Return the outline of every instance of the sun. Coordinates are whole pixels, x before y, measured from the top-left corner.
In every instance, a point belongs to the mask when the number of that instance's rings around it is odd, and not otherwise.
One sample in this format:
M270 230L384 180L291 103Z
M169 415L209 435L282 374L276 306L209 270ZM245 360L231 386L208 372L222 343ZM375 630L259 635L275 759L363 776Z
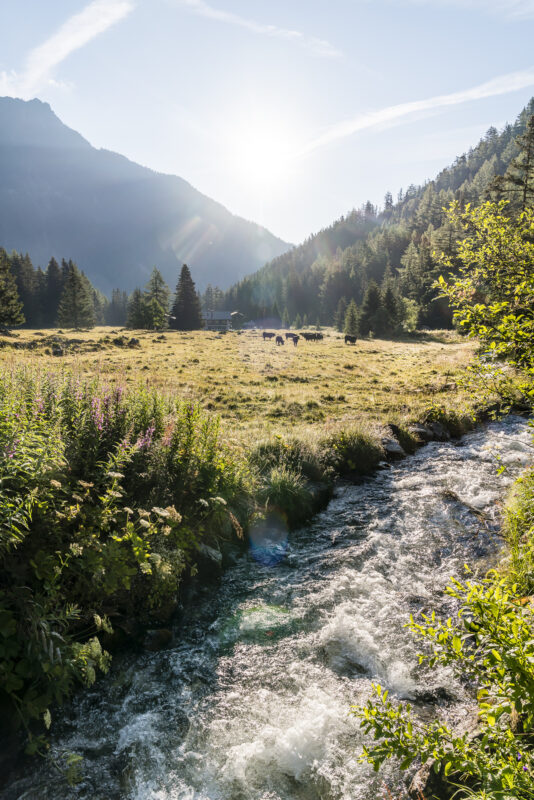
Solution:
M281 183L290 173L294 162L296 150L296 135L290 126L276 119L265 117L260 119L256 118L241 120L233 129L231 136L231 154L232 170L235 176L243 185L253 189L267 190Z

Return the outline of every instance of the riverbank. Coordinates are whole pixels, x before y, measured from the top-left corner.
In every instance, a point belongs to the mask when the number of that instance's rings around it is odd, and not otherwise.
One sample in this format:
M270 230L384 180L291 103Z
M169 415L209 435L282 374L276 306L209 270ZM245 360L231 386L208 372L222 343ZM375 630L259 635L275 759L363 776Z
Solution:
M358 480L433 438L441 441L470 429L485 410L428 407L420 423L406 426L395 423L326 426L301 436L277 434L244 448L243 440L229 441L220 423L197 406L139 386L125 388L86 378L66 370L52 373L34 364L17 363L3 373L1 446L3 499L1 552L5 591L0 603L7 650L3 663L3 710L15 721L22 722L31 752L46 751L46 735L38 730L49 725L51 705L70 696L76 684L92 685L98 670L107 671L109 651L127 642L143 643L147 631L167 626L181 599L191 594L191 577L199 584L222 572L223 554L232 543L243 548L249 528L261 521L265 532L273 521L282 534L301 525L328 504L336 479ZM149 646L165 637L156 633L148 637ZM29 685L39 687L28 695ZM23 641L31 644L24 653Z
M442 591L449 575L476 558L493 558L501 544L494 534L496 502L510 477L496 475L496 453L524 460L525 423L512 418L477 429L458 442L434 442L356 485L339 485L332 503L294 536L278 541L269 554L250 551L236 557L217 586L201 585L193 601L169 626L172 637L163 649L117 653L113 672L76 698L57 718L51 736L51 756L60 762L66 752L83 755L82 783L71 789L41 760L17 774L4 792L2 800L84 798L166 800L177 795L252 800L271 794L285 800L324 797L373 800L380 796L383 779L393 791L399 779L395 769L380 777L356 760L363 741L357 722L346 715L351 703L369 696L371 681L378 681L430 711L438 701L449 717L463 714L466 695L462 685L443 674L433 680L412 670L418 648L402 625L412 611L431 604L447 614L448 602Z

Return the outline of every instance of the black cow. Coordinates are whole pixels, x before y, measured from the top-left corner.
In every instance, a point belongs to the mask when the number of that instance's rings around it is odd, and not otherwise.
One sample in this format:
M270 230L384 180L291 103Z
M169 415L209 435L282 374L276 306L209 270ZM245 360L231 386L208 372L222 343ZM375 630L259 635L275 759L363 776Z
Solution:
M355 344L357 340L357 336L353 335L346 334L344 338L345 344Z
M316 335L313 333L307 332L303 332L302 334L303 338L307 341L314 341Z
M300 336L295 334L294 333L293 338L292 336L294 346L297 346L300 338Z
M295 335L294 333L290 332L286 332L285 335L285 339L287 340L294 337Z
M264 340L268 339L272 339L275 335L275 334L271 332L263 331L263 338Z
M284 340L282 336L281 335L277 335L276 338L276 345L284 345Z

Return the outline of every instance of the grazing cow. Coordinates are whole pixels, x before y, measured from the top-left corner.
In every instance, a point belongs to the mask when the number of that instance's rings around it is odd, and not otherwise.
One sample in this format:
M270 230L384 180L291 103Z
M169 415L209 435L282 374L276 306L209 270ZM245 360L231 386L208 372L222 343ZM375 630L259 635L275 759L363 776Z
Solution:
M281 335L277 335L276 338L276 345L284 345L284 340L282 336Z
M322 341L324 337L322 333L316 333L315 335L315 339L318 341Z
M315 334L313 333L307 332L303 332L302 334L303 338L307 341L311 341L315 340Z
M285 335L285 339L287 340L294 337L295 335L294 333L290 332L286 332Z
M357 340L357 336L353 335L346 334L344 338L345 342L345 344L355 344Z
M271 332L263 331L263 338L264 340L268 339L272 339L275 335L275 334Z
M293 339L293 343L295 347L298 345L298 340L299 342L300 336L295 334L294 334L292 338Z

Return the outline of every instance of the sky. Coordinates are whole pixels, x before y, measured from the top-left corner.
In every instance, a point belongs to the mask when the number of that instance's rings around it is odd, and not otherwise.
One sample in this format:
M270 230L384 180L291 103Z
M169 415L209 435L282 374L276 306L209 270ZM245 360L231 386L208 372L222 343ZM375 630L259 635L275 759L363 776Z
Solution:
M63 122L80 133L94 146L115 151L157 171L178 175L237 215L259 222L286 241L296 244L368 200L381 206L385 193L429 180L480 139L491 125L500 128L513 121L534 93L534 0L269 0L46 0L18 0L0 5L0 95L46 100Z

